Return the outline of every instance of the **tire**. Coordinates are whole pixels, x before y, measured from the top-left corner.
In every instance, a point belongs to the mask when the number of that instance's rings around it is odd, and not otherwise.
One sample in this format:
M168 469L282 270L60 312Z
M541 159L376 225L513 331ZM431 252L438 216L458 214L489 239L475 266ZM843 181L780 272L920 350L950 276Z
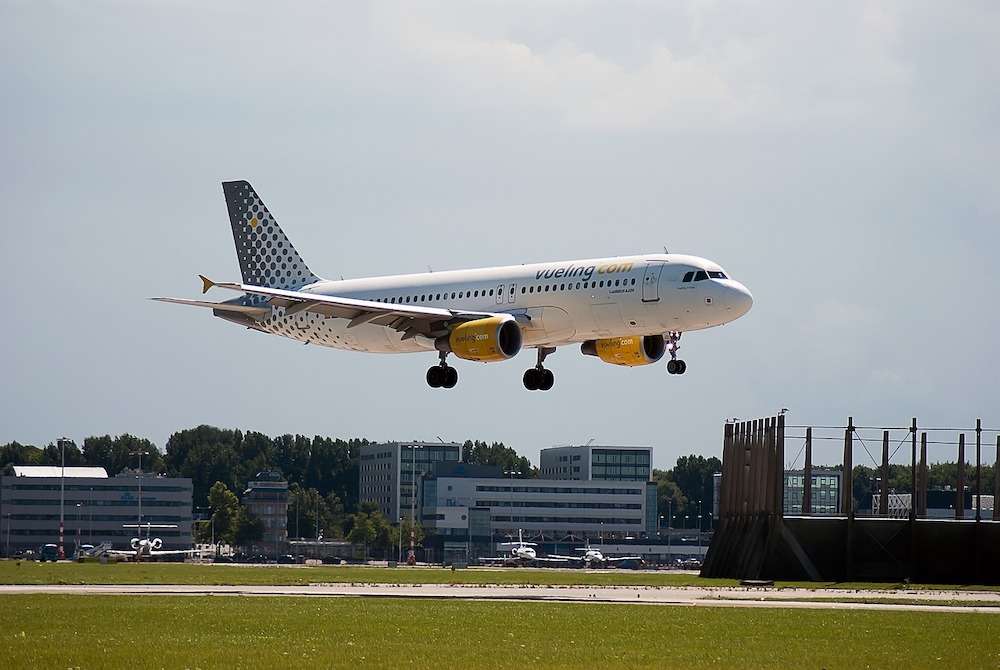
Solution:
M441 385L444 388L451 389L458 383L458 374L456 369L450 366L444 369L443 381Z
M668 373L672 375L674 374L678 374L678 361L673 359L668 361L666 367Z
M547 369L544 369L540 371L540 377L539 390L546 391L550 390L554 384L554 375L552 371Z
M443 368L439 366L433 366L428 369L426 375L426 380L429 386L433 388L437 388L441 387L444 380Z
M530 391L534 391L539 389L539 383L540 381L537 369L531 368L526 370L523 376L523 383L525 388Z
M678 369L676 374L681 375L683 375L686 371L686 364L683 360L679 360L677 361L678 365Z

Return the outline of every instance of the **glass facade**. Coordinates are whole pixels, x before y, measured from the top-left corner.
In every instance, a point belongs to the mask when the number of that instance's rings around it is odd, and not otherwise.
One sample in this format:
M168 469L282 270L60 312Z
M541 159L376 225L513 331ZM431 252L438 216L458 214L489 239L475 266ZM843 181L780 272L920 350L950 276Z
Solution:
M823 515L834 515L840 512L841 473L837 471L820 471L814 470L812 476L812 514ZM804 490L804 471L787 471L784 476L784 495L783 510L785 514L801 514Z
M650 451L643 449L592 449L591 479L600 480L649 481L651 476L650 461Z

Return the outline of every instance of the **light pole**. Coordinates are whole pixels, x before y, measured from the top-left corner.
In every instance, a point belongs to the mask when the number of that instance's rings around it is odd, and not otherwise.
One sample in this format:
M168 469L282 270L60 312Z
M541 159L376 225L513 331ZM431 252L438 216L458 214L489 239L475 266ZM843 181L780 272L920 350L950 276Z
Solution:
M672 512L672 497L668 499L667 531L667 543L668 561L672 560L671 543L671 534Z
M149 452L141 449L129 453L132 455L138 455L138 519L137 524L138 535L141 539L142 498L142 469L141 462L143 454L148 456Z
M76 547L75 552L77 562L80 560L81 536L81 518L82 502L78 502L75 504L76 512L76 520L77 530Z
M5 553L5 557L10 558L10 548L9 550L10 542L10 532L11 514L9 511L6 515L7 519L6 532Z
M701 556L702 538L702 501L700 500L698 501L699 509L699 514L697 515L698 523L698 547L699 561Z
M415 504L417 492L417 485L415 467L415 455L417 449L422 449L424 445L410 445L411 455L411 469L410 473L411 481L411 490L410 494L411 504L410 529L410 539L409 552L407 558L407 565L415 565L416 561L415 554ZM400 530L402 530L402 524L400 524Z
M65 444L70 441L67 437L62 437L57 440L61 454L60 498L60 517L58 539L58 554L60 559L65 559L64 544L64 509L65 469Z

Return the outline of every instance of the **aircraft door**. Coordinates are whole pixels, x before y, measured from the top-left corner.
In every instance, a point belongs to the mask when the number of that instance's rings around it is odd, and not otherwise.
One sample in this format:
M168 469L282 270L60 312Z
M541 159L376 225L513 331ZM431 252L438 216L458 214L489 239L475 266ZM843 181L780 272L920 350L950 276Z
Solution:
M659 262L647 262L644 274L642 288L642 302L655 302L659 301L659 282L661 273L663 268L663 264Z
M516 283L511 283L509 287L508 298L508 303L512 304L515 302L516 290Z
M504 290L505 288L504 284L498 284L496 291L496 304L503 304L505 294Z

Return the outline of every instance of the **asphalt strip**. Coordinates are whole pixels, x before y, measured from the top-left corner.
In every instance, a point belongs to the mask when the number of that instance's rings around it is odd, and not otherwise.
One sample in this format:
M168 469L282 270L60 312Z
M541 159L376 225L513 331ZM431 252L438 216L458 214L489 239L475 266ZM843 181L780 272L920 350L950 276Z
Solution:
M1000 614L1000 594L976 592L815 590L801 589L727 589L632 587L575 587L450 585L324 584L305 586L268 586L262 585L226 586L172 585L0 585L0 595L25 594L179 596L324 597L413 598L429 600L454 599L479 601L544 602L583 604L634 604L667 606L796 609L828 609L894 611L909 611ZM861 599L889 599L924 600L925 603L874 603ZM969 601L969 605L943 604L955 600ZM986 606L976 606L974 602L981 602Z

